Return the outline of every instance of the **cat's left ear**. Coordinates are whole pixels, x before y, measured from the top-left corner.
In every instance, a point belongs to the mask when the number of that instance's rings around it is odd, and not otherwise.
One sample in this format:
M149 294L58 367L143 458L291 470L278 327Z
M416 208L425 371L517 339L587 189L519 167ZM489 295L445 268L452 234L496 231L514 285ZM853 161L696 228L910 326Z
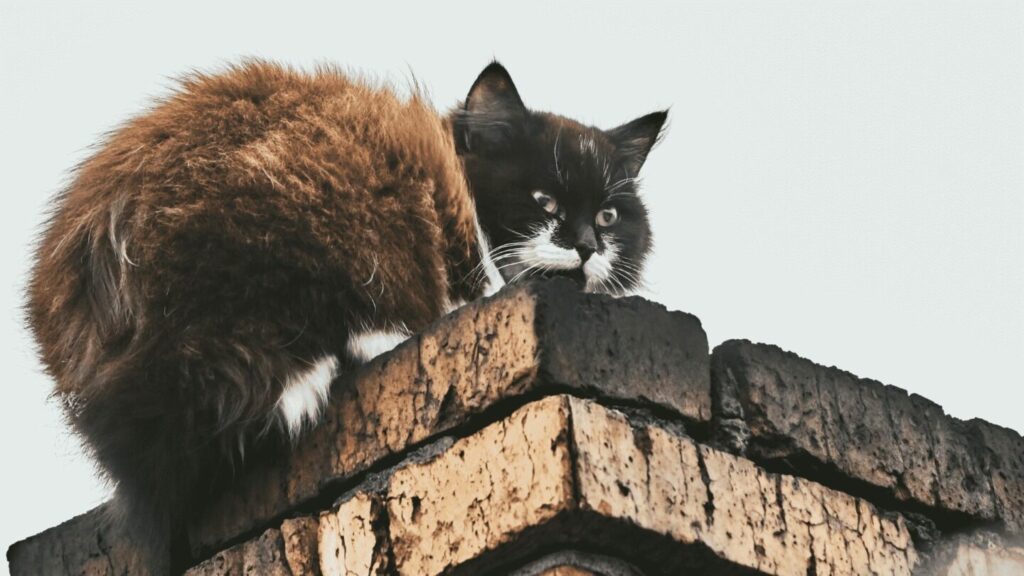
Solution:
M484 69L473 84L461 109L456 115L457 145L461 151L485 152L501 149L519 134L527 111L507 70L499 63L494 61Z
M616 147L615 158L627 173L627 177L636 177L644 163L650 151L660 138L668 114L667 110L648 114L613 129L606 131L607 135Z
M482 71L472 86L466 99L464 109L470 113L485 113L505 115L523 114L526 109L508 71L495 60Z

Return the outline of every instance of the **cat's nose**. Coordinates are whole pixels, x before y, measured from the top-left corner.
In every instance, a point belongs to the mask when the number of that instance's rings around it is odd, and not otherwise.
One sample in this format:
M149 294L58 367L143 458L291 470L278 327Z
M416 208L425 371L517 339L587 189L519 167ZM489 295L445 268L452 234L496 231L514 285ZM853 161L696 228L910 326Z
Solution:
M595 252L594 248L588 245L582 244L577 244L575 248L579 255L581 259L581 263L586 263L590 256Z
M589 258L597 249L597 243L595 234L593 228L588 226L580 233L575 244L575 248L581 259L581 263L586 263Z

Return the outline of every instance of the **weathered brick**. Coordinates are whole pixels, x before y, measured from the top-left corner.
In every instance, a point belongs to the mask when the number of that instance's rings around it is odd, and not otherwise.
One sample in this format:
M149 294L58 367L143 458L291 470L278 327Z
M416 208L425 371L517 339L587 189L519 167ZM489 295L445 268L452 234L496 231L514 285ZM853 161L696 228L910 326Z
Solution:
M571 399L575 449L579 457L578 468L580 507L630 521L648 530L671 536L675 542L706 545L722 559L769 574L805 575L813 565L821 575L828 565L841 574L909 574L917 558L902 517L887 518L865 501L805 480L766 472L748 460L706 447L657 426L634 427L624 416L593 403Z
M387 491L392 553L402 574L436 574L507 542L526 527L545 523L572 505L571 463L567 438L569 407L563 397L552 397L527 405L507 418L457 442L441 456L430 462L399 469L391 478Z
M745 452L756 461L784 464L798 474L814 478L846 478L881 496L933 514L940 519L972 518L979 522L999 520L1010 530L1020 532L1024 497L1024 444L1017 433L983 423L969 424L946 415L942 408L924 398L833 368L826 368L772 346L732 340L716 348L713 354L713 381L732 390L751 436Z
M334 509L321 514L318 537L319 567L323 576L381 576L387 574L389 569L388 550L389 543L385 534L381 534L377 527L381 519L382 504L374 494L358 493Z
M188 570L185 576L240 576L257 574L268 576L292 576L285 552L285 547L281 532L277 529L269 529L257 538L237 545L220 552L213 557Z
M997 512L1011 533L1024 534L1024 439L1015 431L980 420L974 419L967 423L975 454L981 461L990 481L996 502Z
M285 552L285 558L292 576L317 576L319 572L319 560L317 546L319 525L317 519L308 517L283 520L280 528Z
M111 576L123 574L145 574L143 559L129 537L114 533L106 519L105 505L11 546L7 553L10 571L12 575L69 574L92 576Z

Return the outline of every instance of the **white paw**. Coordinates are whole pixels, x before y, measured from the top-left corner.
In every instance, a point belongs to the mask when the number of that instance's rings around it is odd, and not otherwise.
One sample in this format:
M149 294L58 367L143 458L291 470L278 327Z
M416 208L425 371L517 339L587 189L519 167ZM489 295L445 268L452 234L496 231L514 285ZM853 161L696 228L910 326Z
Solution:
M409 338L410 332L400 329L391 330L372 330L351 333L347 345L347 350L351 358L361 363L366 362L382 354L391 350Z
M323 410L329 400L331 384L337 372L339 363L336 356L330 355L317 360L313 365L288 377L275 408L283 428L293 440L300 435L305 425L314 426L319 422Z

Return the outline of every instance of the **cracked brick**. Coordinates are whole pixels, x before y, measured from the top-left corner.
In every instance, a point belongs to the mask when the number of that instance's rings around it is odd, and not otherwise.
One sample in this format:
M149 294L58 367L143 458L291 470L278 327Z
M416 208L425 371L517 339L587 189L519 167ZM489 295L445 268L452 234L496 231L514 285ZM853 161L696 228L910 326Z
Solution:
M978 523L997 521L1010 531L1020 533L1024 527L1024 443L1017 433L979 421L965 422L946 415L941 407L922 397L832 368L823 367L773 346L731 340L714 349L712 366L718 394L732 395L730 406L740 405L750 435L745 454L759 462L781 466L794 473L899 504L907 509L923 511L945 525L960 526L969 518Z

